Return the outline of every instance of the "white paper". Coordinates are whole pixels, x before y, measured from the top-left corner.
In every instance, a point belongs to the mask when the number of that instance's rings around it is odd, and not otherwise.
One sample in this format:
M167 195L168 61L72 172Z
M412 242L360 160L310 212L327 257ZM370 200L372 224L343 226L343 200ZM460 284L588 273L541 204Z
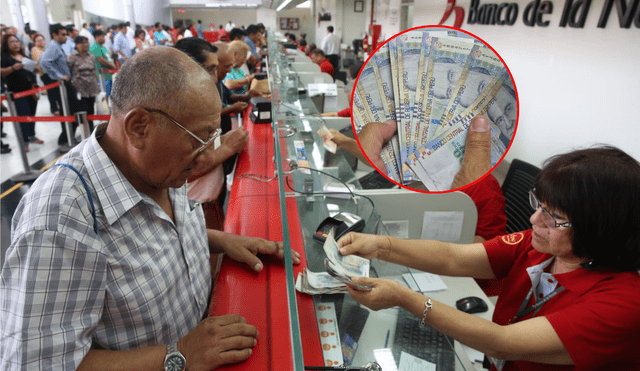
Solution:
M337 88L336 84L317 83L313 84L308 84L308 93L309 97L321 94L325 94L325 96L337 96Z
M409 220L399 220L397 221L382 221L382 222L386 229L389 235L397 238L404 239L409 239Z
M464 211L444 211L434 212L428 211L424 213L422 232L421 235L421 239L435 240L449 242L459 240L461 235L464 215Z
M403 351L401 353L398 371L436 371L436 364L423 360Z
M439 276L431 273L425 272L419 273L406 273L402 275L410 286L412 286L411 282L414 280L418 286L419 291L423 293L442 291L449 289Z
M343 364L343 355L341 347L340 336L338 331L338 327L334 303L330 302L322 303L315 306L318 325L324 361L326 366L337 366Z
M392 352L390 348L383 348L381 349L376 349L373 351L376 362L380 365L383 371L398 371Z
M23 64L23 68L31 72L33 72L38 63L28 58L24 57L21 63Z

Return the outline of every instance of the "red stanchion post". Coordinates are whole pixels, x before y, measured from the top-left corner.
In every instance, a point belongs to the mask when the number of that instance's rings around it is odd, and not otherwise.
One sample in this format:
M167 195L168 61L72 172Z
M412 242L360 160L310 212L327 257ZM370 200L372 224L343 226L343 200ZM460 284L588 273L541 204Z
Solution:
M41 171L32 169L28 163L28 159L26 153L26 145L22 137L22 132L19 123L14 121L13 125L16 137L18 141L24 172L17 174L10 178L15 183L35 180L43 172ZM8 108L11 116L17 116L17 111L13 99L13 94L9 92L6 95L6 99L8 104Z
M73 125L69 122L65 122L66 131L67 137L67 146L61 146L60 149L63 152L67 152L75 146L75 143ZM67 93L65 85L63 81L60 81L59 90L60 88L62 108L64 116L70 116L70 110L69 106Z

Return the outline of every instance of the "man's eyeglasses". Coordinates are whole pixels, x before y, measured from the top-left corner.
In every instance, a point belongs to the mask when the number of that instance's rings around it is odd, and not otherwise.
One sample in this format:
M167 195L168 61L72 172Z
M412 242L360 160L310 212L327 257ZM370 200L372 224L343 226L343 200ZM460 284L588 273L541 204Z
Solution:
M197 153L200 153L206 149L221 133L221 129L217 128L212 135L207 141L204 141L196 135L187 129L170 116L164 112L160 110L156 109L150 109L144 108L149 112L155 113L159 113L164 116L177 126L184 130L190 135L203 145L198 148Z
M539 208L542 209L542 220L546 226L553 229L561 227L570 227L572 226L571 222L559 222L549 211L542 207L540 202L534 193L534 190L529 190L529 201L531 206L535 211Z

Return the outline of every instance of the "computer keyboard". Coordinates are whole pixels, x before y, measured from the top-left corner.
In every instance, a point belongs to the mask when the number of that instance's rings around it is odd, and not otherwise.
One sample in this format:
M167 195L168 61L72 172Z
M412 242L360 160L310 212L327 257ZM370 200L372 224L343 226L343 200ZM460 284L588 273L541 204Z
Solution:
M383 189L392 188L396 186L396 184L390 181L382 175L376 171L373 171L368 174L358 179L363 189Z
M420 320L412 314L406 311L401 309L398 314L398 318L392 350L395 361L399 363L402 350L414 356L430 362L436 364L436 370L440 371L455 370L455 353L450 344L453 344L453 339L435 330L427 325L421 328L419 325Z

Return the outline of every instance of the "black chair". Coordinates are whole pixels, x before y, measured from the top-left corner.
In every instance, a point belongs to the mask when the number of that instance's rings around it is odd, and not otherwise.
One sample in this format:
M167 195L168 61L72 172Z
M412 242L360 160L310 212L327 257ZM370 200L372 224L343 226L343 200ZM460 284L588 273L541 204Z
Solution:
M529 229L532 227L529 219L534 212L530 205L528 192L533 188L535 179L541 169L518 159L514 159L510 166L505 179L502 185L502 191L505 199L506 207L505 211L507 222L506 229L507 233L512 233Z
M334 80L338 80L342 81L346 86L347 82L347 72L345 71L336 71L334 74Z

